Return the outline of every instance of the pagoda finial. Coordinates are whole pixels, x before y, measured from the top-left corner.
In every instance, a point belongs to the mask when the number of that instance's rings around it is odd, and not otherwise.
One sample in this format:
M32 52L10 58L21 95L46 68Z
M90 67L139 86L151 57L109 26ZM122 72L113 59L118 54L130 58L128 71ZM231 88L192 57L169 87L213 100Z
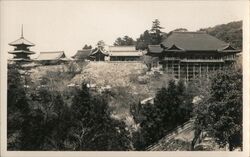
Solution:
M23 38L23 25L22 23L21 32L21 38Z

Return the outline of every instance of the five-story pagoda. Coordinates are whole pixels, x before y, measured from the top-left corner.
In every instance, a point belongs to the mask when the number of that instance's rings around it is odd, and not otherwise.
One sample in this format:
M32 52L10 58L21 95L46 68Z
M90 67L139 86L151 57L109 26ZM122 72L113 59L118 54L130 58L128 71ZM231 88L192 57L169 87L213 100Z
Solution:
M18 39L8 44L11 46L14 46L15 47L13 51L10 51L7 53L15 55L14 56L13 59L10 60L17 61L31 61L30 56L31 55L36 53L34 52L29 50L29 47L35 46L36 45L32 43L27 40L23 37L23 26L21 32L21 37Z

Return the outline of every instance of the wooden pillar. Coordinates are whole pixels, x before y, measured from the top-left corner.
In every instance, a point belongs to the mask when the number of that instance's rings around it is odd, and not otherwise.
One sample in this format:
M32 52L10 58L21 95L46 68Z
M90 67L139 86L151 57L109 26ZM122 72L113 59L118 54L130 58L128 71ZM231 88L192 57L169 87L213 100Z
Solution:
M201 72L202 74L201 69L201 63L199 63L199 74L200 78L202 75Z
M164 62L165 66L165 70L168 75L168 62L166 62L168 61Z
M180 61L178 64L178 79L180 79Z
M188 63L187 64L187 73L186 78L187 76L187 82L189 79L189 74Z
M174 64L172 60L171 64L172 62L172 75L174 75Z
M195 78L195 72L196 68L195 70L195 64L193 64L193 78Z

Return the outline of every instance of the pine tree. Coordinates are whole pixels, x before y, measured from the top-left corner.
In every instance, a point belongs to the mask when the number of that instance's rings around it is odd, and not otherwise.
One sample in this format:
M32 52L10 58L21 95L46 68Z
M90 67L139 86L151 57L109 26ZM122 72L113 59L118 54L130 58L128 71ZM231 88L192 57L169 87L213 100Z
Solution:
M148 45L156 45L161 43L163 38L161 29L163 29L164 28L160 26L160 21L157 19L156 19L152 22L152 26L150 30L148 30L144 31L144 33L140 35L140 36L136 41L136 48L142 50L143 50L147 49Z

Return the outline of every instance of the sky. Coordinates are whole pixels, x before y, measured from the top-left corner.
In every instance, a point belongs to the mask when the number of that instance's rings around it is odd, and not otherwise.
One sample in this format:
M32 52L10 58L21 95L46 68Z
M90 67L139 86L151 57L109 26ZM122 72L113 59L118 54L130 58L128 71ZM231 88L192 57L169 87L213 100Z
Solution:
M112 45L116 38L127 35L135 39L139 37L145 30L150 29L154 19L159 19L164 32L168 32L177 28L185 28L192 32L202 28L212 27L219 24L225 24L234 21L244 20L244 12L247 8L247 1L106 1L56 1L1 1L1 16L1 52L6 53L14 48L7 44L19 38L21 34L21 25L23 24L24 37L36 45L30 49L36 52L35 58L41 51L64 51L68 57L73 55L86 44L96 45L99 40L103 40L108 45Z

